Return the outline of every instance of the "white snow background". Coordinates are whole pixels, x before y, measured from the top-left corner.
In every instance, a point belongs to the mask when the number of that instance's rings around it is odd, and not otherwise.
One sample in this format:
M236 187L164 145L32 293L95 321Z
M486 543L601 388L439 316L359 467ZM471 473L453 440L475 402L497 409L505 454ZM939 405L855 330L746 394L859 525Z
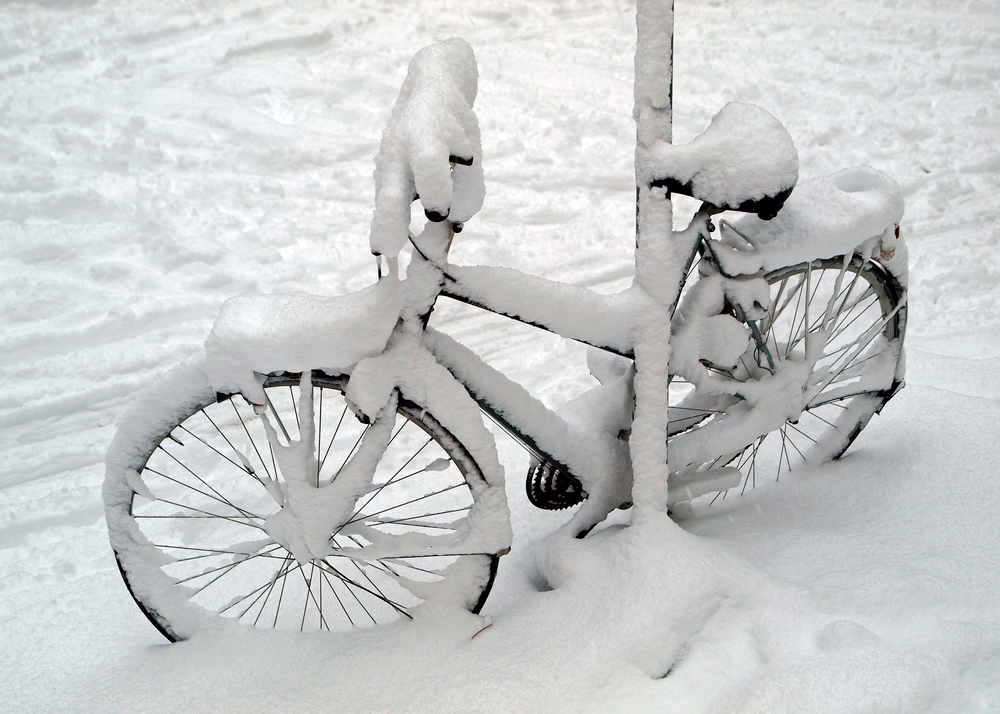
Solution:
M456 35L477 51L487 204L456 240L453 262L503 265L607 291L631 276L634 229L632 82L634 7L624 0L234 2L41 0L0 5L0 672L0 711L9 712L843 712L1000 712L1000 259L1000 7L995 0L676 0L675 141L688 141L730 99L760 104L784 122L798 146L803 178L866 162L893 175L905 188L911 269L907 387L874 420L843 459L698 510L682 524L693 536L667 549L652 533L639 540L613 528L568 545L547 537L567 516L533 510L522 493L526 454L501 441L516 538L485 610L494 624L475 639L448 627L394 626L345 635L227 632L168 646L134 606L119 576L107 540L100 495L104 453L131 395L202 345L221 301L235 294L298 290L337 295L374 282L367 238L373 203L372 159L410 57L422 46ZM588 384L581 348L462 307L441 306L436 322L557 407ZM549 590L539 574L538 558L547 562Z

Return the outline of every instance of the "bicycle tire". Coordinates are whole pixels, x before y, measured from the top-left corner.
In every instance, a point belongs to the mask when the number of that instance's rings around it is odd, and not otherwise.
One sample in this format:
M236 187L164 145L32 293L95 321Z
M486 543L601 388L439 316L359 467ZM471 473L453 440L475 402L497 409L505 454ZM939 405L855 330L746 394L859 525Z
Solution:
M813 391L800 415L740 449L687 465L670 476L676 483L696 485L699 478L726 466L740 470L741 493L763 479L779 480L782 474L806 464L814 465L842 457L870 420L902 386L902 349L906 320L905 292L896 279L878 263L855 255L814 261L774 270L765 276L770 287L772 302L766 317L758 322L772 359L784 361L801 359L807 333L815 340L822 330L830 329L830 339L824 338L823 356L817 359L803 387ZM690 386L676 379L671 384L670 441L726 421L740 401L737 397L702 396ZM747 381L761 378L772 369L766 355L753 341L736 369L724 371L726 377ZM701 496L721 489L698 490L696 486L686 493ZM814 308L810 318L804 306L823 307L820 318ZM670 501L688 500L682 492L673 494Z
M482 609L496 575L499 553L439 554L422 547L432 534L459 544L483 509L474 507L486 481L473 456L427 411L400 395L395 415L381 414L367 425L354 415L344 395L349 377L311 373L317 483L333 482L368 430L392 418L391 435L377 465L373 485L353 503L350 518L331 533L329 553L308 557L286 537L274 537L273 520L282 497L269 478L288 486L260 419L242 396L214 394L201 364L186 364L174 371L127 415L109 452L104 490L110 540L126 587L145 616L170 641L184 640L222 618L264 628L311 630L347 630L410 617L410 612L447 580L448 596L476 614ZM299 414L306 415L299 373L268 376L263 386L268 398L265 412L283 446L300 437ZM383 555L367 557L374 539L381 543Z

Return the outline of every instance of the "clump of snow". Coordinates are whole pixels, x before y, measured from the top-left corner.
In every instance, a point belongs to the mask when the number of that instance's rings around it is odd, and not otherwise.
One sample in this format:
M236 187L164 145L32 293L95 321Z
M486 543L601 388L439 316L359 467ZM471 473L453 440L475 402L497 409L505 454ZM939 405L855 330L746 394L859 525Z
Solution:
M775 196L794 187L798 178L798 155L790 135L781 122L759 106L731 101L714 116L708 128L687 144L679 145L658 142L651 147L643 170L649 179L669 178L690 188L692 196L715 206L735 208L746 202Z
M464 223L479 211L483 203L485 191L479 123L472 108L477 94L478 70L472 48L462 39L454 38L422 49L412 59L375 159L376 209L371 223L370 246L374 254L394 258L406 243L410 220L410 205L417 195L431 220L447 219L454 223ZM452 166L449 161L450 156L460 160Z

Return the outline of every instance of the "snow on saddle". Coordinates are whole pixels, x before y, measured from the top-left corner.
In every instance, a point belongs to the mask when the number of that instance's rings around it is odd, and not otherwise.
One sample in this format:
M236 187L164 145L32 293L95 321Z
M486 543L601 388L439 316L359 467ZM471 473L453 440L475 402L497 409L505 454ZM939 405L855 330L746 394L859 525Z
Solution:
M723 210L733 210L754 213L765 220L775 217L795 187L798 177L798 156L790 135L780 121L763 109L754 105L731 102L714 116L708 128L685 145L674 145L660 141L651 146L646 156L649 185L692 197Z

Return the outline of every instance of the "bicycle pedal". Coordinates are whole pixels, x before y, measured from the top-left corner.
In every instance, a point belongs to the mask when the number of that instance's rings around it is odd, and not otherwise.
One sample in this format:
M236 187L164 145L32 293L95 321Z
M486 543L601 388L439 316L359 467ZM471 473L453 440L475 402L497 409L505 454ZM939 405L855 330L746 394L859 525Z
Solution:
M578 479L570 474L561 466L549 461L543 461L530 465L526 477L526 491L530 503L536 507L545 510L560 510L577 505L587 498L587 494Z

